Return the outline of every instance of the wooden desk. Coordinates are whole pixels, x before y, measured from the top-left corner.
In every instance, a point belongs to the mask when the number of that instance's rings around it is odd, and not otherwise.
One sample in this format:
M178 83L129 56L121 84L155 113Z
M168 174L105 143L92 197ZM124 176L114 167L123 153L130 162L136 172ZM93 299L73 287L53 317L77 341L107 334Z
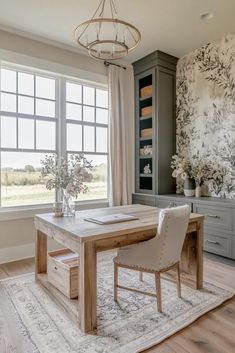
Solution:
M76 213L76 217L68 217L56 218L51 214L35 215L35 226L37 230L36 249L36 280L46 287L51 294L79 325L83 332L87 332L95 330L97 326L97 275L96 271L97 261L97 252L103 251L120 247L150 239L155 236L157 231L158 215L160 209L153 207L141 205L133 205L82 211ZM47 281L47 237L52 238L66 247L79 254L80 259L79 282L79 300L69 300ZM186 237L182 253L181 263L182 275L182 281L189 285L193 285L197 289L202 288L203 278L203 216L196 214L191 214L188 229L188 233ZM137 220L109 225L100 225L84 221L86 217L105 215L115 213L122 213L131 214L140 218Z

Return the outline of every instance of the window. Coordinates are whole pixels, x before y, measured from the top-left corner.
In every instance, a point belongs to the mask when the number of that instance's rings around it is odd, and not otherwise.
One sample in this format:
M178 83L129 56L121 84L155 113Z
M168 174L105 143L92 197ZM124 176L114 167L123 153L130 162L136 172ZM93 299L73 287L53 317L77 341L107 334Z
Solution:
M108 189L107 191L108 157L107 146L108 124L108 92L105 90L76 83L67 80L66 83L66 142L67 153L74 153L83 152L88 160L92 161L93 168L93 180L87 184L89 188L89 194L79 195L79 200L84 199L100 199L107 198Z
M89 184L89 194L79 195L79 200L103 199L107 197L107 183L108 159L107 142L108 120L108 97L107 90L97 86L85 85L79 82L65 79L58 76L35 72L10 66L3 66L0 73L0 158L1 172L0 207L49 203L54 201L55 193L47 190L40 174L41 166L41 160L48 154L52 153L65 156L71 153L84 153L94 166L93 179Z

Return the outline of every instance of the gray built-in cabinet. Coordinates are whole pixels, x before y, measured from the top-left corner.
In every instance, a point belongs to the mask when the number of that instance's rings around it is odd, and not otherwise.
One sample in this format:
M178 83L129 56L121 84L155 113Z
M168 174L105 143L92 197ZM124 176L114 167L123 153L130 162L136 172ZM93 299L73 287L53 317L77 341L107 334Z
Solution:
M144 204L161 208L186 204L190 205L192 212L200 213L205 215L204 230L204 249L209 252L230 258L235 259L235 200L230 200L207 197L196 198L194 197L190 198L175 194L175 181L171 174L172 171L170 167L172 155L175 154L176 122L175 103L176 101L175 82L177 58L159 51L153 53L139 60L133 64L135 77L135 108L136 160L136 177L135 194L133 194L133 203ZM152 173L144 173L144 169L148 164Z
M159 51L156 51L133 64L135 77L135 107L136 159L136 191L141 193L150 194L158 194L174 192L175 186L169 167L172 155L175 153L175 139L176 135L175 112L175 87L177 58ZM150 173L144 173L144 168L149 165Z
M186 197L182 195L171 194L163 195L151 195L139 193L135 193L133 196L133 203L143 204L163 208L171 206L178 206L188 204L191 208L191 212L202 214L205 216L204 225L204 250L211 253L234 259L235 261L235 200L217 198L213 197L202 197L198 198L194 197Z

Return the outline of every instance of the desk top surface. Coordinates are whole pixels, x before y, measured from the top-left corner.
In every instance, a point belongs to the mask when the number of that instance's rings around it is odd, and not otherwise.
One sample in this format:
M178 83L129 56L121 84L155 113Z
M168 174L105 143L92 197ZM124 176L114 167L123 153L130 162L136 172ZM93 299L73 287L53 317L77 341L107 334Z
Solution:
M75 217L56 217L50 213L35 215L35 225L36 229L43 231L48 234L45 230L45 227L50 232L52 228L58 229L65 235L80 238L80 241L95 240L120 235L134 233L140 231L148 230L152 229L156 232L157 231L158 217L160 209L158 208L144 205L134 204L136 205L121 206L88 210L80 211L76 212ZM136 216L140 219L125 222L101 225L89 222L84 220L86 218L115 214L117 213L122 213ZM191 213L189 223L204 219L203 215Z

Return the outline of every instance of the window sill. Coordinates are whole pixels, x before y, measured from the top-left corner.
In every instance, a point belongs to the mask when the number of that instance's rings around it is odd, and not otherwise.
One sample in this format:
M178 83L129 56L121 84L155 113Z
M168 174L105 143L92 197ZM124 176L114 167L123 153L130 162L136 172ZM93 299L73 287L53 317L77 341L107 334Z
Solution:
M10 207L2 208L0 211L0 221L7 221L21 219L25 219L32 218L37 214L43 213L52 212L52 210L53 204L47 204L43 205L21 206L14 207ZM108 207L108 200L106 199L102 199L98 200L93 200L83 201L76 203L76 210L83 210L97 208Z

